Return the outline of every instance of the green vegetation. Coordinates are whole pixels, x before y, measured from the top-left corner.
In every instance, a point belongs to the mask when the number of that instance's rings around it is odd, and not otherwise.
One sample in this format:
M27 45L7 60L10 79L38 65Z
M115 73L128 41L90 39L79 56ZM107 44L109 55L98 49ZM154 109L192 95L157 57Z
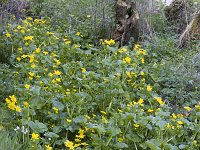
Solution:
M112 17L101 20L99 16L91 15L92 8L96 7L95 3L89 3L85 1L80 9L72 2L42 1L38 0L35 4L29 12L33 16L3 25L0 37L0 81L0 146L2 150L26 149L30 150L95 149L109 150L116 149L124 149L139 150L143 149L160 150L195 150L200 148L200 94L199 60L198 47L195 43L190 45L184 50L178 49L176 45L178 35L173 34L172 30L165 23L165 19L160 12L152 17L153 25L157 27L156 21L162 23L156 31L156 35L149 40L145 40L140 43L132 43L119 49L118 43L111 39L102 39L107 32L100 24L106 20L106 29L112 22ZM112 15L113 11L105 9L109 12L105 16ZM64 20L71 17L77 22ZM64 6L69 9L68 5L73 6L71 10L66 10ZM64 12L64 19L58 17ZM91 26L94 20L96 20L96 26ZM89 11L83 13L84 9Z

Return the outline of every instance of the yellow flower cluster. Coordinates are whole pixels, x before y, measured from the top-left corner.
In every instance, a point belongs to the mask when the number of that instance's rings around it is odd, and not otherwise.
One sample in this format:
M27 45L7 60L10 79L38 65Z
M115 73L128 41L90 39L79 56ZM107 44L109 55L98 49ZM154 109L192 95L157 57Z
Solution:
M112 39L108 40L105 40L101 43L103 44L110 45L114 45L115 43L116 42Z
M16 97L14 96L16 95L11 95L13 96L8 96L10 97L5 99L7 100L5 100L7 104L9 109L14 110L17 112L21 112L21 110L20 106L18 106L16 105L17 101Z

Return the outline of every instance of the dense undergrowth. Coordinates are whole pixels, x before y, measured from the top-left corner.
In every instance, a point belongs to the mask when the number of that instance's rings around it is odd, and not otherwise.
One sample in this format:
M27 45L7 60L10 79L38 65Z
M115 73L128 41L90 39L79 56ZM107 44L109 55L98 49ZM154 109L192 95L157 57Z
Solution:
M0 51L1 55L0 76L0 147L6 150L15 149L43 150L62 149L101 149L105 150L118 149L129 149L138 150L142 149L161 150L174 150L178 149L193 150L199 149L200 145L200 111L199 94L200 90L199 63L198 47L194 44L183 50L178 49L175 44L177 38L170 29L159 29L151 40L146 40L142 43L132 44L119 48L118 43L112 40L101 40L95 45L94 39L96 40L95 36L89 36L95 32L84 23L75 29L68 30L68 26L58 25L62 22L52 24L51 19L34 19L28 16L26 19L6 25L3 30L0 37ZM92 18L86 13L85 18L89 19Z

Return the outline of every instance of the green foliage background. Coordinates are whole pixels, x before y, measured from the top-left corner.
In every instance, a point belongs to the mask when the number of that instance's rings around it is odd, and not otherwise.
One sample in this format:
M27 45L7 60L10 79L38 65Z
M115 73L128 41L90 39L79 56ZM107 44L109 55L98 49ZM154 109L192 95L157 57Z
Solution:
M176 44L179 37L167 23L161 7L159 12L151 16L152 25L154 29L154 36L150 38L145 37L141 43L132 43L120 49L118 43L114 43L110 40L98 40L109 36L114 20L114 1L99 0L85 1L77 0L73 1L35 0L29 2L30 8L24 15L24 19L14 20L13 16L8 15L7 21L1 25L0 42L0 115L0 146L4 149L48 149L47 145L53 149L143 149L160 150L183 149L188 150L199 149L200 145L200 121L200 85L199 67L200 63L198 41L190 45L185 49L179 49ZM17 99L16 105L22 109L18 112L16 108L12 110L6 98L11 99L10 95L15 95ZM38 134L40 139L34 139L32 133ZM34 40L25 40L32 35ZM196 5L191 1L191 5L196 9ZM27 133L22 131L22 127L27 129ZM160 97L163 101L158 101L156 97ZM25 16L30 14L33 19ZM34 56L33 62L30 60ZM71 148L69 142L72 142Z

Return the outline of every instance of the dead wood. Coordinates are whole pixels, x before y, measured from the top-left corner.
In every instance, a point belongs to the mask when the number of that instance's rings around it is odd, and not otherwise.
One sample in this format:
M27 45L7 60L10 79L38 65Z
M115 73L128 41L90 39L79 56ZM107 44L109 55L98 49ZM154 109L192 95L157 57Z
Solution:
M137 41L138 41L139 35L139 24L138 26L139 20L139 15L136 11L136 7L135 3L131 2L128 0L118 0L116 6L116 26L112 32L112 39L116 40L114 41L119 41L121 46L125 45L126 43L127 45L131 38L132 37L134 37L134 40Z
M178 47L181 47L179 48L187 46L189 42L194 41L200 41L200 11L196 13L195 14L193 18L182 34L179 39L179 42Z

